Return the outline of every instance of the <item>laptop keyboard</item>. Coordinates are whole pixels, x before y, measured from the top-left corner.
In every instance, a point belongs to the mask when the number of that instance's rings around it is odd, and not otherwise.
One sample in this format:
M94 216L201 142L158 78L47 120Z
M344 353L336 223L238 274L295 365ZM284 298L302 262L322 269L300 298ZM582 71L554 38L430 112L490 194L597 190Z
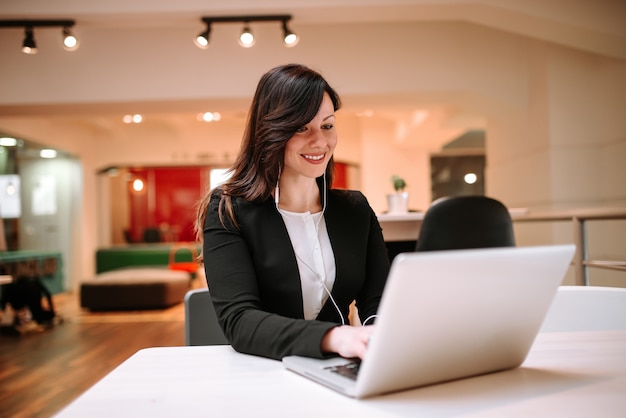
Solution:
M336 366L330 366L325 368L331 371L351 379L356 380L361 362L357 360L353 362Z

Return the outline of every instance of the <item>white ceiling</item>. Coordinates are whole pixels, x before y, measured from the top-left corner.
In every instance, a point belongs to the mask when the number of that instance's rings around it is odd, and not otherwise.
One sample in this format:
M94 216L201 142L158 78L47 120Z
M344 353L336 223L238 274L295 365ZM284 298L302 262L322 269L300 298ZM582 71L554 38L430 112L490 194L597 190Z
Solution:
M198 22L199 17L207 15L276 14L292 13L294 21L305 23L440 21L465 21L602 54L619 58L626 58L626 2L619 0L479 0L472 1L450 0L268 0L261 2L254 0L180 0L173 2L157 2L153 0L108 0L104 2L90 2L67 0L30 0L24 1L3 2L0 14L0 19L37 18L71 18L79 21L81 26L119 27L124 26L173 26Z
M180 0L174 2L159 2L152 0L110 0L99 2L64 0L31 0L8 2L4 1L0 9L0 19L43 18L73 18L81 28L143 26L158 27L181 26L198 27L200 16L256 14L293 14L293 22L305 24L355 22L458 21L467 22L619 59L626 60L626 2L622 0L481 0L474 1L442 0L268 0L261 2L254 0ZM144 110L158 113L163 122L175 126L187 123L189 117L195 117L197 103L165 103L153 102L144 104ZM21 106L14 109L4 108L2 112L35 116L39 113L61 117L70 113L75 117L86 110L69 105L53 109ZM109 115L106 105L100 105L101 114L94 115L95 107L89 108L89 116L83 116L83 122L108 130L119 124L119 104L115 110L115 119ZM374 112L393 114L404 120L415 118L414 109L403 109L401 103L391 103L382 98ZM228 118L244 119L249 100L234 100L219 105ZM423 110L448 119L453 110L440 107ZM363 112L358 102L344 103L355 112ZM477 126L480 121L468 121L467 126Z

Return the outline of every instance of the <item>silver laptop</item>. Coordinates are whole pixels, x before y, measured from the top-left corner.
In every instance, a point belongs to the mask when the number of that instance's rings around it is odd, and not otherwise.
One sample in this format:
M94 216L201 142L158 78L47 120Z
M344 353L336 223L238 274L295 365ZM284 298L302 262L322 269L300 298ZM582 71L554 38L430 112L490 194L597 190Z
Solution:
M556 245L552 246L498 248L406 253L400 254L394 259L379 309L375 331L369 344L366 358L355 366L354 360L337 357L322 360L296 356L283 357L283 365L291 370L351 397L361 398L518 367L525 359L571 261L575 250L575 245ZM356 378L346 376L359 367Z

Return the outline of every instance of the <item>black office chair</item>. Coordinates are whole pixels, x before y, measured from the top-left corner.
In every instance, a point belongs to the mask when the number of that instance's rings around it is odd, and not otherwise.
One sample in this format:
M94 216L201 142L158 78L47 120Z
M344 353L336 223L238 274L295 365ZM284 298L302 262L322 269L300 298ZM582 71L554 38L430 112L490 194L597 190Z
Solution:
M142 238L144 243L158 243L163 241L162 238L161 233L159 229L155 227L148 227L144 229L144 230Z
M474 195L470 196L461 196L447 197L436 200L427 211L424 217L416 246L416 251L431 251L473 248L504 247L515 246L512 220L507 208L500 201L484 196Z
M134 238L130 229L124 229L123 232L124 238L126 242L127 243L129 244L136 243L136 240Z

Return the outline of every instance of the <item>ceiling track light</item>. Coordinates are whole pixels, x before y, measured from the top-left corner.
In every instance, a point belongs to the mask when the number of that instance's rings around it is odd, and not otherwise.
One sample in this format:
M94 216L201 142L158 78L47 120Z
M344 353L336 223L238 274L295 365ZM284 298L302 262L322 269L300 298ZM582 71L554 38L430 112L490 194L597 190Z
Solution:
M254 36L251 31L249 27L249 23L245 21L243 30L239 37L239 43L242 47L247 48L254 46L255 42L256 42Z
M208 23L206 25L206 29L198 34L194 40L194 42L199 48L204 49L208 48L210 32L211 30L211 25L212 24Z
M299 36L290 30L287 25L287 20L283 20L282 23L283 37L283 41L284 45L288 47L292 47L298 44L299 40Z
M37 48L34 36L34 27L62 27L63 45L66 50L72 51L78 48L78 39L72 34L71 29L75 24L75 21L67 19L61 20L49 20L27 19L23 19L21 20L0 20L0 28L9 28L24 27L25 33L25 37L22 44L22 51L27 54L33 54L37 52Z
M72 29L68 26L64 26L62 32L63 40L63 44L64 48L68 51L73 51L77 49L79 45L79 41L78 40L71 30Z
M288 29L287 24L291 19L292 15L245 15L243 16L217 16L213 17L205 16L200 19L207 25L207 29L195 37L194 42L199 48L206 49L208 46L208 42L211 25L214 23L242 23L244 27L238 41L241 46L247 48L252 47L255 43L255 38L252 33L250 27L250 22L270 22L274 21L282 24L283 42L288 47L294 46L299 42L299 37L294 33Z
M25 36L22 45L22 52L26 54L36 54L38 51L34 37L33 28L30 26L25 26Z

